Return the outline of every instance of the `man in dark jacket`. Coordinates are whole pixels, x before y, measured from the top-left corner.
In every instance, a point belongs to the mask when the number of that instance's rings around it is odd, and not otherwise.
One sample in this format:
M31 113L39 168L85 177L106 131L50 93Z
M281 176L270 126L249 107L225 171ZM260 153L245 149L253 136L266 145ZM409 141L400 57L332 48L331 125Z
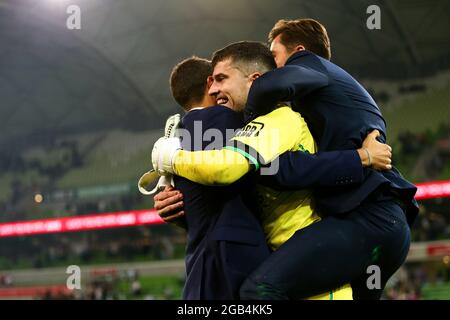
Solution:
M285 245L254 272L243 286L242 292L245 298L278 297L305 297L328 288L338 286L350 281L355 299L379 299L387 281L406 259L410 243L410 229L418 213L417 202L413 199L417 188L403 177L393 166L391 170L381 171L365 168L363 183L344 186L346 178L335 183L342 188L315 188L316 207L323 216L323 220L295 234ZM280 101L291 101L292 108L303 115L318 145L320 151L350 150L359 147L369 131L376 129L381 132L380 141L386 142L385 121L376 103L359 83L345 71L329 61L331 56L329 39L325 28L317 21L310 19L301 19L291 21L279 20L270 33L271 50L279 68L263 75L254 82L249 93L245 112L248 121L268 112ZM287 174L274 176L280 185L292 188L298 187L301 183L296 176L294 163L280 159L280 170ZM367 281L371 274L367 272L369 266L374 266L369 270L378 270L378 280L371 286ZM290 262L276 263L289 252L297 257Z
M185 224L187 231L186 262L186 281L183 293L183 299L195 300L238 299L240 286L244 280L270 253L265 241L264 233L256 216L257 208L254 197L250 191L254 189L250 175L231 185L222 187L210 187L201 185L180 177L174 176L175 187L180 190L184 197ZM223 106L214 106L215 102L208 94L207 78L213 73L210 61L194 57L183 61L176 66L171 75L171 88L173 96L186 112L182 120L182 147L187 150L205 150L213 145L222 147L226 141L226 131L241 128L243 124L243 115ZM205 134L209 131L217 133L215 137L218 141L209 141Z

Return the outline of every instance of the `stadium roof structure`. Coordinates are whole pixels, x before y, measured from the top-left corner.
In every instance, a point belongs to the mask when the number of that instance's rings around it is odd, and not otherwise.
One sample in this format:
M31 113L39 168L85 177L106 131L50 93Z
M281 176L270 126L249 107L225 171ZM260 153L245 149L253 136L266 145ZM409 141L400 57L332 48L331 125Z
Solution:
M213 51L231 42L247 39L265 41L268 32L276 20L309 17L317 19L325 24L331 37L333 60L359 78L384 79L399 79L427 75L450 67L450 2L446 0L286 0L207 0L81 0L77 1L57 0L2 0L0 4L0 146L26 144L32 135L37 142L59 134L114 128L133 130L162 128L166 115L180 111L169 94L168 79L172 66L182 59L194 55L209 57ZM68 15L66 11L68 4L77 4L81 10L81 30L69 30L66 25ZM381 30L369 30L366 26L368 5L378 5L381 10Z

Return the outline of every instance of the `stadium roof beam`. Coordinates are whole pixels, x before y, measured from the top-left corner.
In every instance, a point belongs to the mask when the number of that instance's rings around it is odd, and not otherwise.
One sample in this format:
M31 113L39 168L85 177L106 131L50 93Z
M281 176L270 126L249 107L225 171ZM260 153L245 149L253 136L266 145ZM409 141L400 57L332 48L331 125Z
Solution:
M378 59L381 61L383 60L383 57L377 49L372 40L372 37L366 36L368 29L364 28L359 28L358 30L361 34L364 40L365 38L370 52L372 52L376 57ZM356 10L355 9L353 4L352 6L351 0L341 0L341 1L348 12L356 19L360 18L357 14ZM342 27L346 27L344 24Z
M406 44L407 53L411 59L412 64L418 64L422 62L421 57L414 42L411 37L409 32L406 29L403 24L398 17L397 9L393 6L392 1L381 0L383 7L387 8L387 13L393 23L398 34L402 40L404 40L405 46Z

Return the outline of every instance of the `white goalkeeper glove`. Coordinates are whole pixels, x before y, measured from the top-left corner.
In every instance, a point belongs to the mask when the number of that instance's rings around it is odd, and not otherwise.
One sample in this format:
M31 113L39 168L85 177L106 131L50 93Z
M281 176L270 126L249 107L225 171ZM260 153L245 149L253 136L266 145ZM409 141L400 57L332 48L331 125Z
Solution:
M162 137L156 141L153 147L152 154L152 161L153 167L158 174L165 176L169 175L174 173L173 160L176 154L181 148L181 144L180 139L176 137L170 138Z
M172 176L161 176L153 169L152 169L141 176L138 183L138 188L141 194L147 195L151 195L163 190L166 186L170 185L174 185ZM147 190L152 189L149 191Z
M181 116L180 114L176 114L171 116L166 120L165 131L164 137L169 138L175 137L179 135L177 135L177 130L179 127L181 123Z
M141 193L145 195L151 195L156 193L164 189L164 187L170 185L174 186L173 176L166 172L160 172L160 170L154 170L158 167L153 164L153 165L154 169L151 170L142 175L138 183L138 188ZM181 123L181 114L176 114L169 117L166 122L165 127L164 138L174 138L177 134L177 130ZM165 173L161 177L161 173ZM151 191L147 190L151 187ZM152 159L153 157L153 150L152 152Z

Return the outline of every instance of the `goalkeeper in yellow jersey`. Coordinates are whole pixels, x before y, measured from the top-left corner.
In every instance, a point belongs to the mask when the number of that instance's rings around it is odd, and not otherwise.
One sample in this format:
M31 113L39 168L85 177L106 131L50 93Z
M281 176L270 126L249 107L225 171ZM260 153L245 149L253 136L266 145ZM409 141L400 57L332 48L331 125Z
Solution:
M313 209L311 191L307 189L297 190L304 187L325 186L335 186L337 180L342 180L341 186L357 183L361 178L363 165L373 165L380 169L389 163L390 148L376 141L376 132L370 135L364 142L366 148L313 155L316 151L315 143L303 118L288 106L282 105L276 110L249 123L230 140L230 144L221 150L190 152L181 150L175 139L160 139L155 145L152 155L153 167L162 174L172 173L205 185L223 185L232 183L251 171L256 171L260 176L259 194L261 199L262 213L261 221L264 228L268 244L276 251L271 255L276 255L279 247L298 231L321 219ZM236 111L242 111L252 82L268 69L261 66L261 57L246 55L249 46L261 46L260 55L264 56L271 55L269 50L262 44L249 42L240 42L229 46L215 53L213 59L214 72L213 77L214 81L209 93L216 97L216 102L229 107ZM324 288L319 282L316 289L312 289L310 295L315 299L351 299L351 289L348 284L350 280ZM155 206L163 216L176 206L172 200L174 191L167 190L155 197ZM278 255L275 263L269 258L270 267L275 275L278 271L278 264L295 266L296 252L291 252L287 255ZM295 293L295 284L288 290L283 289L284 283L279 283L280 289L278 298L283 299L308 298ZM287 171L291 177L300 179L295 186L295 190L284 190ZM308 170L320 170L314 181L308 178ZM263 285L260 289L262 298L266 289L270 290L272 299L275 288L264 288ZM277 163L283 158L284 170L277 170ZM320 244L320 239L315 240Z

